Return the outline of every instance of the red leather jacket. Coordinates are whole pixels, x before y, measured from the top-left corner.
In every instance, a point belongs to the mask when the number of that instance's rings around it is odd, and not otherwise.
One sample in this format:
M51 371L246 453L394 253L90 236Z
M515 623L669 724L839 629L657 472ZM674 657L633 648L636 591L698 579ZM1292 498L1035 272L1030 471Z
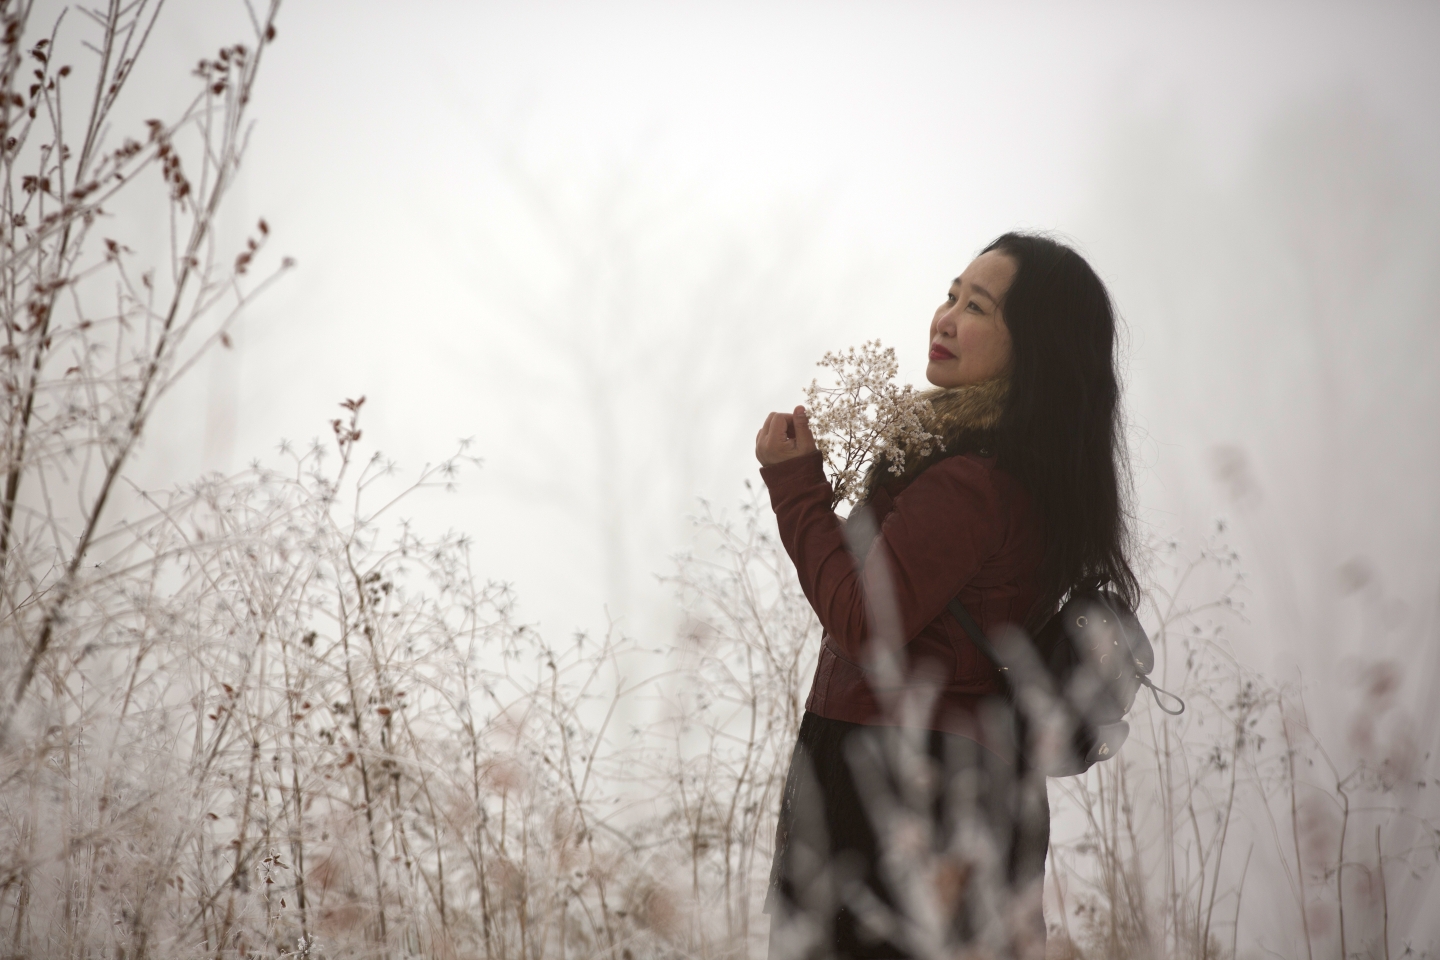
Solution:
M823 717L862 724L921 725L987 743L978 719L981 698L999 692L999 674L945 608L956 595L990 637L1005 624L1022 625L1036 598L1036 576L1044 551L1038 515L1028 494L990 458L972 454L939 459L906 483L880 488L844 522L830 508L832 491L819 452L762 468L783 543L796 566L800 582L825 632L806 709ZM929 707L916 717L916 706Z

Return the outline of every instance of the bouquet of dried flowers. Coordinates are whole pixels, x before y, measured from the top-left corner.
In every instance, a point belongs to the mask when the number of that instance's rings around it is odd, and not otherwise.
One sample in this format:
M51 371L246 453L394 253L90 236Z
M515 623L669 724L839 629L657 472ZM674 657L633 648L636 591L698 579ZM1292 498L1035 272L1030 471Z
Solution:
M944 446L938 437L925 430L932 414L930 402L909 385L901 386L894 383L898 367L893 348L884 348L878 339L841 352L827 352L817 366L832 370L837 385L824 388L814 379L805 392L809 424L834 489L832 507L846 501L854 506L863 496L866 477L872 465L884 458L891 474L902 474L907 454L923 457Z

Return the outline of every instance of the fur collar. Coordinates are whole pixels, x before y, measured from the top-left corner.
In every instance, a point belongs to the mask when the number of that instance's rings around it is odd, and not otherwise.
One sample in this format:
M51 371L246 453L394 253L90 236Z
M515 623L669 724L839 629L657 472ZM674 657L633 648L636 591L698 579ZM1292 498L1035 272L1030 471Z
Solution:
M923 424L927 432L940 438L944 449L933 448L929 456L913 456L907 451L903 472L897 476L889 471L889 458L883 458L870 468L865 484L866 497L877 487L909 482L924 469L940 459L987 446L992 432L999 422L1009 391L1009 377L1001 377L979 383L951 388L936 388L924 391L918 396L930 402L931 409Z

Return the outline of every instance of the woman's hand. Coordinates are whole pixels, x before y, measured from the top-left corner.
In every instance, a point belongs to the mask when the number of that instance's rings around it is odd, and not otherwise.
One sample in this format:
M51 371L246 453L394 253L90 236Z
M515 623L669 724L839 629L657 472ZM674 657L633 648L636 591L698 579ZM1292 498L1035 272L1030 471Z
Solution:
M773 412L768 415L756 438L756 456L762 466L769 466L814 452L818 448L808 425L808 414L803 406L797 406L791 414Z

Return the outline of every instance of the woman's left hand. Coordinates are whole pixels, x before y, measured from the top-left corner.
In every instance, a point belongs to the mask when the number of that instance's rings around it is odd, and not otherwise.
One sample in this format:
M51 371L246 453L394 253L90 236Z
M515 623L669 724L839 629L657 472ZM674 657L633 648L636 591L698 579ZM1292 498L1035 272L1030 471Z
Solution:
M803 406L797 406L791 414L773 412L768 415L756 438L756 456L762 466L769 466L812 453L818 449L808 424L808 414Z

